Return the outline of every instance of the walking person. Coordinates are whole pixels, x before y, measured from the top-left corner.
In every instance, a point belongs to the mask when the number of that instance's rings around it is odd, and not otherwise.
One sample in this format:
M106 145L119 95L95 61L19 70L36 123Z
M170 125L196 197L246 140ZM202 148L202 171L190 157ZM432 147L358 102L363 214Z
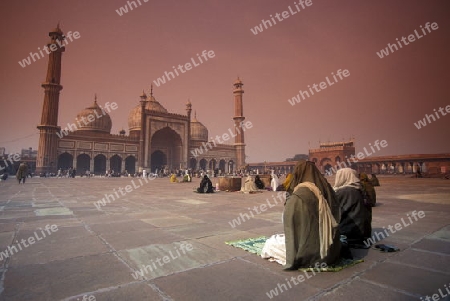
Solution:
M16 174L16 178L18 179L20 185L21 183L25 184L25 181L28 174L28 165L24 162L22 162L19 166L18 170Z

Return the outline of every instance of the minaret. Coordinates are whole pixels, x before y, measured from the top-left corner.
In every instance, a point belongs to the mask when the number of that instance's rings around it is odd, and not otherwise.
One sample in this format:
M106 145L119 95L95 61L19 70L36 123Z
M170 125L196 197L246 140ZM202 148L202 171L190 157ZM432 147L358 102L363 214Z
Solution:
M140 173L144 171L142 170L146 167L145 160L145 129L146 125L145 118L145 109L148 99L147 101L147 96L144 91L140 97L141 113L141 122L140 139L139 144L138 165L138 169ZM153 86L151 89L151 97L152 95Z
M245 118L243 115L243 93L244 93L242 81L238 78L233 84L234 88L233 92L234 96L235 115L233 119L235 123L235 146L237 157L236 168L238 169L242 168L245 164L245 152L244 133L242 128L242 124Z
M49 57L46 81L41 85L44 89L45 94L42 112L41 123L36 127L40 130L40 134L36 164L36 173L49 172L56 173L57 167L57 159L58 136L55 134L61 129L58 125L58 115L59 99L60 91L64 88L60 85L61 71L61 65L62 53L65 51L64 42L65 37L58 24L56 28L49 33L51 40L47 47L50 52Z
M190 99L188 99L188 101L186 104L186 109L188 120L188 125L187 129L188 133L187 135L186 150L186 169L189 169L190 167L189 153L190 149L191 131L191 119L192 105L190 101Z

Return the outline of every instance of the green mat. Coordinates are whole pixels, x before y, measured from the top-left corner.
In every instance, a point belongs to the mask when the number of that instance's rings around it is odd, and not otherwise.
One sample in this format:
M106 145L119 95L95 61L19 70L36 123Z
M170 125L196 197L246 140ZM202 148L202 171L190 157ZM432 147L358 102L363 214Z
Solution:
M260 256L263 247L268 237L262 236L255 238L251 238L243 240L224 242L228 245L238 248L240 248L251 253L258 254L256 255ZM302 271L313 272L311 271L320 272L336 272L340 271L345 268L349 267L365 261L362 259L355 260L347 259L342 259L339 263L334 265L323 268L301 268L298 270Z
M262 249L267 239L267 237L263 236L255 238L251 238L244 240L225 242L225 243L232 246L243 249L248 252L256 254L260 256L261 254Z

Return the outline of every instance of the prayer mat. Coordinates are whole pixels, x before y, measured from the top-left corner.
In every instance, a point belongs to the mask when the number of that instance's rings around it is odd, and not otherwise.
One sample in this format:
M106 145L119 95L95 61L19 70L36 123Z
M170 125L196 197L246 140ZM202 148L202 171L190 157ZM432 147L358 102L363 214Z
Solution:
M246 251L260 256L263 247L268 237L262 236L255 238L251 238L243 240L225 242L225 244L230 245L237 248L240 248ZM362 259L342 259L339 263L334 265L322 268L299 268L300 271L313 272L311 271L320 272L336 272L340 271L345 268L358 264L365 261Z
M256 254L260 256L261 254L262 249L267 239L267 237L263 236L256 238L251 238L244 240L225 242L227 244L237 248L240 248L248 252Z

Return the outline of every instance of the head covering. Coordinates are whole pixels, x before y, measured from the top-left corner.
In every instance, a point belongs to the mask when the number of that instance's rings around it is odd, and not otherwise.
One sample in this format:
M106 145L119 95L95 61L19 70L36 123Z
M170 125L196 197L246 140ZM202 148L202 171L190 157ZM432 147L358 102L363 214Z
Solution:
M342 168L337 171L335 180L335 184L333 188L336 191L345 187L352 187L357 189L361 189L360 181L356 175L356 171L350 168Z
M337 226L340 220L340 210L339 205L336 199L334 191L331 186L323 176L316 166L314 162L302 160L300 160L297 164L294 171L293 178L287 191L295 195L297 189L307 188L314 194L318 201L319 233L320 256L322 259L327 256L329 247L331 246L335 238Z
M315 184L319 189L322 194L328 202L332 211L335 200L335 196L334 191L328 181L323 177L321 173L316 166L314 162L302 160L300 160L295 167L292 180L287 191L290 193L293 193L295 188L299 183L306 182L311 182Z
M286 191L289 187L293 177L291 173L289 173L286 177L286 178L282 185L283 185L285 189Z

